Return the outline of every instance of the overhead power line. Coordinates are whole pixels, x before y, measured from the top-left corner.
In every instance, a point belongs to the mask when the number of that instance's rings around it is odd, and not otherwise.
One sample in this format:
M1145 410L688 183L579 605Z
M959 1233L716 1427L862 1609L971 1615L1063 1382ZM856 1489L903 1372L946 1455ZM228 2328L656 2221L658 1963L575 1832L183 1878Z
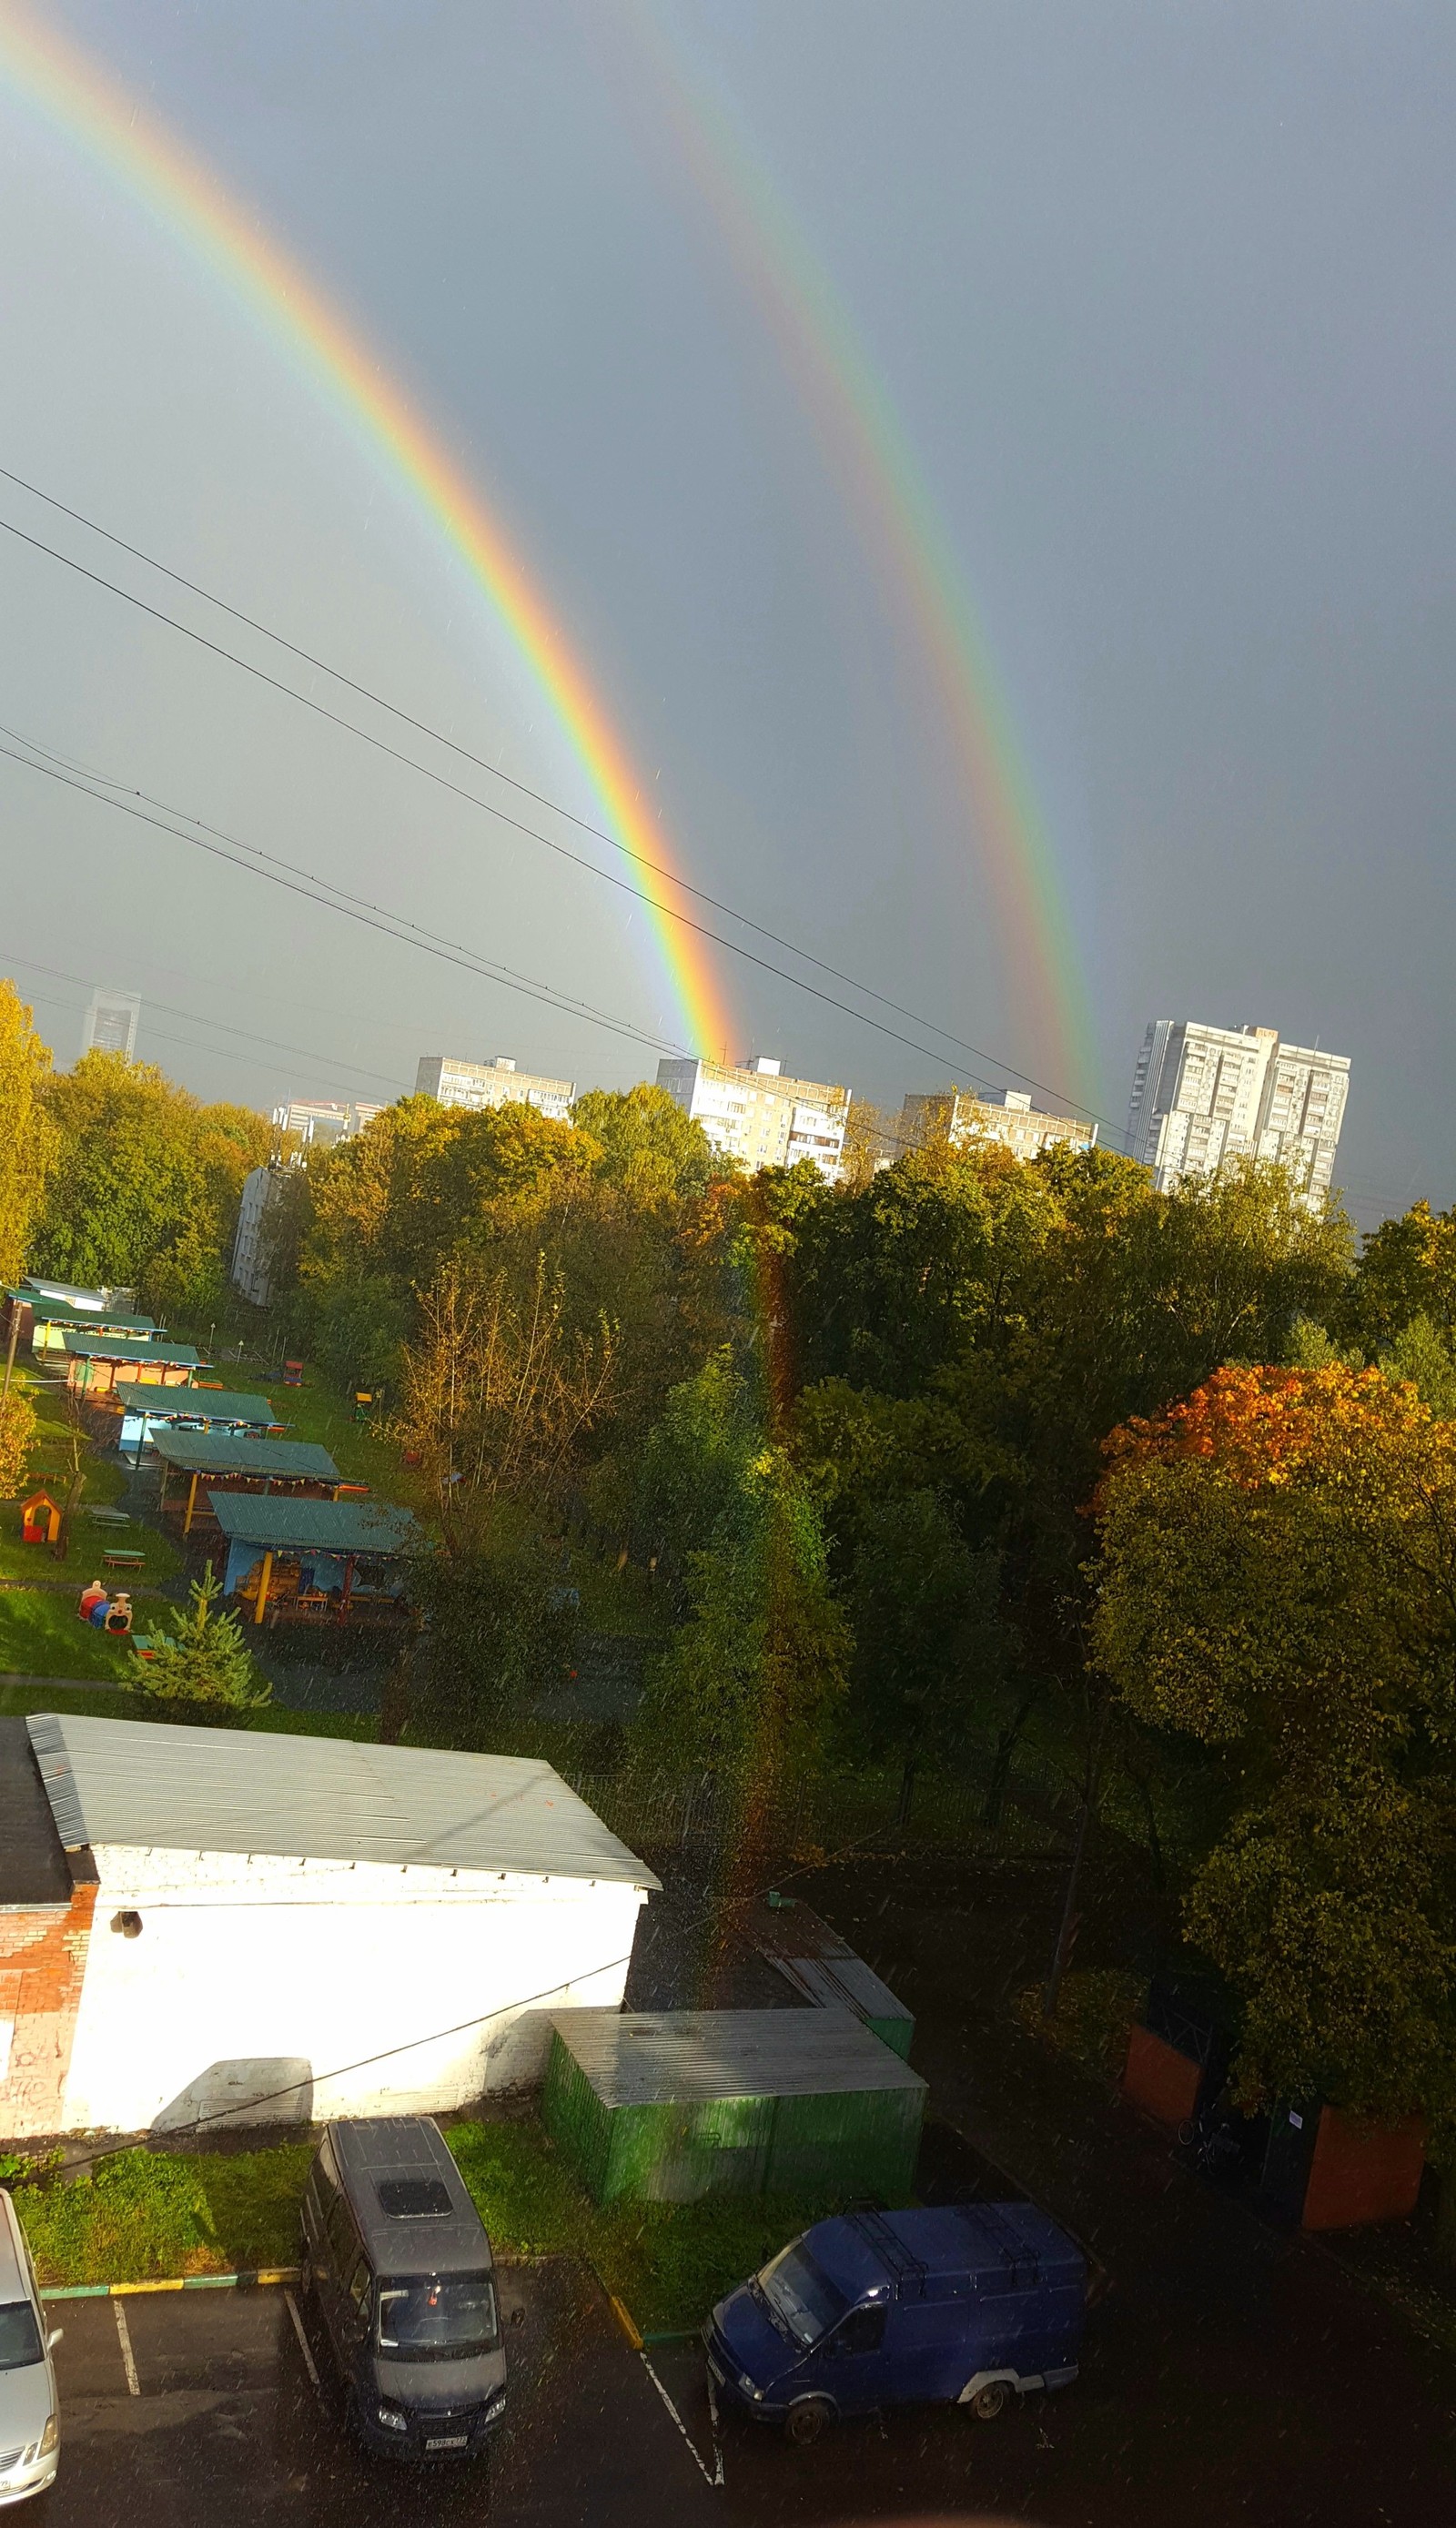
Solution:
M379 1086L389 1087L396 1097L404 1093L390 1077L329 1055L284 1043L273 1036L174 1005L146 994L146 1008L197 1026L214 1028L312 1064L334 1074L346 1073ZM78 976L7 951L4 962L22 971L43 974L88 991L93 987L90 978ZM246 1061L252 1057L232 1053L227 1047L188 1048L207 1050L228 1059ZM158 1035L148 1021L147 1038L176 1043L186 1040ZM63 1006L50 995L51 1006Z
M185 811L168 809L159 816L62 769L59 762L42 762L13 746L0 746L1 756L241 870L431 956L632 1041L678 1055L681 1049L625 1021L618 1020L550 986L493 964L473 952L409 923L406 918L368 905L310 872L239 842L231 850L198 831L187 831ZM165 822L165 816L177 816L182 823Z
M329 880L193 818L188 813L134 789L124 797L113 794L126 786L112 781L95 787L100 776L84 776L70 768L67 760L22 736L18 746L0 745L0 755L220 860L397 940L632 1040L677 1056L683 1048L560 993L556 988L487 962L476 953L410 922L406 917L360 900ZM860 1024L934 1062L942 1059L932 1049L845 1003L834 1003ZM140 798L163 810L160 816L132 803ZM829 998L812 986L799 985L821 999Z
M6 520L0 520L4 530L345 731L599 879L725 950L865 1024L875 1021L699 922L678 908L502 810L260 667ZM617 837L494 765L441 730L173 568L13 471L0 466L0 479L5 479L268 640L511 789L616 851L622 849ZM921 1013L900 1003L657 863L642 858L637 866L858 994L942 1039L945 1044L1120 1134L1122 1128L1085 1103L976 1046Z

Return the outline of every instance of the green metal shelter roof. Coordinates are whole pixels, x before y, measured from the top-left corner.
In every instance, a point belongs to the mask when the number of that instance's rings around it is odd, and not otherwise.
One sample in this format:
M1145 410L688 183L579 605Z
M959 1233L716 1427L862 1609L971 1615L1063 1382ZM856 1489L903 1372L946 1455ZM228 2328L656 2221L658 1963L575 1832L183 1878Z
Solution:
M196 1367L202 1365L199 1353L191 1345L167 1343L143 1339L132 1341L120 1337L82 1336L68 1329L63 1332L64 1348L75 1357L107 1361L159 1361L168 1365Z
M79 1334L90 1328L93 1332L149 1338L162 1331L151 1317L114 1314L107 1310L84 1309L68 1302L40 1298L34 1292L10 1290L7 1294L29 1307L34 1323L74 1327Z
M150 1419L197 1423L206 1421L243 1423L263 1430L276 1420L270 1401L264 1396L192 1387L168 1389L155 1384L120 1378L114 1384L113 1393L126 1408L146 1412Z
M224 1536L271 1551L289 1550L397 1556L422 1549L427 1541L411 1512L402 1506L361 1500L328 1501L220 1492L210 1500Z
M551 2024L598 2097L609 2108L736 2098L812 2096L895 2089L924 2091L926 2083L847 2008L625 2013L600 2008L552 2011Z
M234 1474L338 1483L343 1479L328 1450L318 1444L267 1439L251 1431L203 1433L176 1428L157 1432L155 1443L158 1454L172 1467L212 1476Z

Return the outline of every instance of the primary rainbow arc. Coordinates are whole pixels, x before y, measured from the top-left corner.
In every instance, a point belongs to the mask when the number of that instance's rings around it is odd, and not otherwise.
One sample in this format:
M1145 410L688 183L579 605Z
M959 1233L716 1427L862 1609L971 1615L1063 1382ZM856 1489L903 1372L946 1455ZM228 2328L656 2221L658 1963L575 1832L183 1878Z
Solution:
M322 395L373 448L471 572L540 687L589 781L598 810L649 900L652 936L685 1040L696 1052L715 1052L739 1034L704 942L677 922L661 903L662 868L673 868L672 849L643 801L642 785L608 713L550 606L500 523L403 388L384 370L354 330L288 254L257 226L160 120L71 42L9 0L0 9L0 77L18 98L96 160L250 308Z

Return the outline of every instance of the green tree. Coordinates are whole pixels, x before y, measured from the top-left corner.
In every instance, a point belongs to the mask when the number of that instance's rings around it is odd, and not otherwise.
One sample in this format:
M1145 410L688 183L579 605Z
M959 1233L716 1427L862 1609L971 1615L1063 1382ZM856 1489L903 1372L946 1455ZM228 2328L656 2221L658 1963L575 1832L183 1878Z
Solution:
M1456 1766L1452 1723L1456 1715L1456 1426L1433 1420L1411 1387L1337 1365L1318 1369L1223 1368L1185 1403L1116 1433L1098 1508L1102 1550L1094 1653L1124 1701L1146 1721L1225 1751L1232 1818L1193 1880L1185 1913L1190 1935L1219 1965L1244 2004L1240 2081L1247 2096L1317 2090L1351 2108L1396 2113L1422 2106L1436 2120L1443 2165L1456 2160Z
M151 1635L149 1659L133 1654L132 1689L143 1703L184 1717L194 1716L212 1721L242 1720L271 1702L271 1686L256 1670L235 1614L218 1612L221 1586L209 1562L201 1580L190 1584L191 1608L170 1629L159 1628Z
M233 1105L207 1107L153 1068L115 1053L93 1052L46 1084L44 1102L54 1135L55 1159L35 1232L38 1269L83 1285L130 1286L162 1317L196 1315L217 1303L224 1291L243 1178L269 1155L273 1132L264 1117Z
M0 982L0 1285L16 1282L29 1266L33 1225L44 1199L47 1179L54 1163L54 1145L43 1096L51 1068L51 1054L34 1030L30 1012L10 981Z
M1344 1336L1356 1339L1370 1358L1393 1343L1418 1315L1428 1319L1448 1348L1456 1343L1456 1207L1435 1214L1424 1199L1400 1217L1387 1220L1366 1238L1347 1291L1341 1326Z
M901 1822L908 1820L915 1775L927 1762L955 1762L962 1755L967 1729L997 1701L1005 1667L1005 1641L998 1617L999 1572L995 1554L970 1552L939 1493L924 1487L858 1502L847 1606L855 1644L846 1718L852 1731L874 1758L892 1755L902 1764Z
M595 1164L599 1177L638 1201L651 1204L672 1203L702 1193L722 1169L701 1125L690 1119L665 1089L644 1083L625 1091L590 1090L572 1108L575 1125L590 1135L599 1154Z
M421 1557L415 1567L410 1594L423 1621L414 1657L416 1728L428 1743L478 1750L510 1748L538 1699L563 1684L570 1674L581 1621L571 1591L559 1561L538 1538L503 1538L486 1527L448 1553Z

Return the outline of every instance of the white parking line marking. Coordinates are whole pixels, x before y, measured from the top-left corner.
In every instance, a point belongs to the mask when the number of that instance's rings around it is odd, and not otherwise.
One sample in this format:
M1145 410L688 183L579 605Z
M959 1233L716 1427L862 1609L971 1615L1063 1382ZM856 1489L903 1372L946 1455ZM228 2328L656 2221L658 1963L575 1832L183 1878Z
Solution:
M130 2394L134 2396L140 2396L139 2381L123 2300L118 2296L112 2300L124 2367Z
M284 2293L306 2371L315 2392L322 2395L320 2378L292 2290L286 2288Z
M686 2427L676 2405L646 2352L642 2351L640 2355L643 2365L678 2429L705 2482L714 2490L723 2484L722 2462L719 2453L717 2474L710 2473Z

